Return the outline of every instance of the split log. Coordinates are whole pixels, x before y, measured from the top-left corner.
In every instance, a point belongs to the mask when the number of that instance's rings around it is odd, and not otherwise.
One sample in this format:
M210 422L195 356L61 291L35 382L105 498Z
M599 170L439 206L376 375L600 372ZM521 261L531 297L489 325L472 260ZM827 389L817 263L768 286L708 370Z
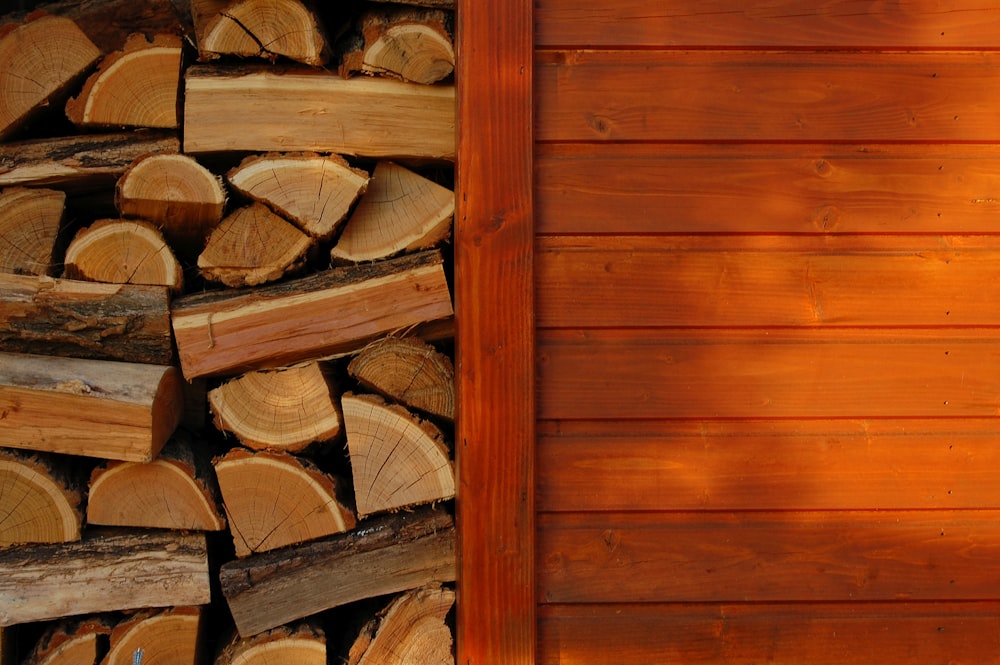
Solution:
M359 77L345 80L335 73L303 68L243 68L223 70L215 67L197 66L187 69L184 123L184 152L191 153L230 151L262 152L277 151L309 151L373 157L453 160L455 156L455 95L453 85L426 86L381 78Z
M45 631L24 663L28 665L97 665L98 661L108 651L108 640L113 627L109 616L97 616L80 619L66 620L52 625Z
M214 665L327 665L327 648L325 636L320 628L306 623L300 623L293 626L281 626L252 637L243 639L236 633L217 656Z
M369 187L346 224L337 243L331 251L331 260L358 262L379 259L402 252L431 248L449 237L455 208L453 192L412 171L392 162L378 162Z
M312 241L307 235L262 204L255 203L237 210L222 220L209 236L202 253L198 256L197 265L203 277L231 287L254 286L277 280L286 275L302 268Z
M368 172L350 167L344 159L336 155L324 156L306 153L283 154L271 153L249 157L226 175L233 187L244 194L267 205L313 237L325 240L333 236L357 199L365 190L369 181Z
M215 462L215 468L222 493L237 556L243 557L317 539L355 528L354 514L338 500L338 482L334 477L324 473L310 463L286 453L270 452L252 452L236 448Z
M101 665L133 665L138 662L154 665L160 664L179 665L198 665L201 648L199 639L202 619L202 607L177 607L158 611L144 610L126 619L113 629L110 638L110 649L106 657L101 661Z
M330 441L341 433L341 419L331 381L325 368L319 362L309 362L277 370L265 370L250 372L223 384L209 392L208 398L215 425L220 430L234 433L243 445L255 449L268 449L299 452L316 442Z
M412 408L450 420L454 420L455 410L454 368L450 358L419 338L388 336L365 347L347 366L348 373L363 386Z
M238 630L245 637L354 601L399 592L437 582L449 582L455 579L455 532L452 518L443 510L424 508L412 512L392 514L365 522L364 528L293 548L288 548L227 562L220 569L221 586Z
M76 541L81 538L83 492L79 481L68 469L60 467L50 456L0 449L0 547L30 543L60 543Z
M0 446L129 461L149 461L158 453L179 422L183 401L180 375L174 367L131 363L0 353L0 418L5 424L0 430Z
M157 458L149 462L133 462L111 461L94 469L91 475L87 506L87 523L99 525L207 531L219 531L225 529L226 523L220 511L221 498L207 449L191 439L190 435L179 431L165 445Z
M8 138L27 121L34 112L65 98L73 84L85 74L100 56L100 51L72 21L65 18L47 15L29 19L21 26L6 26L0 33L0 139Z
M53 545L36 545L0 550L0 627L84 614L133 609L207 604L211 599L206 538L204 534L184 532L88 529L81 542Z
M378 616L365 626L351 648L346 665L405 665L418 662L422 665L455 665L452 647L453 637L445 620L455 601L455 592L436 585L410 591L398 597Z
M146 155L136 160L117 182L115 199L122 216L129 218L141 218L158 225L166 240L173 249L195 257L203 248L207 237L223 218L226 202L226 193L220 178L189 156L174 152Z
M170 322L168 293L165 287L108 284L22 275L0 275L0 347L9 352L125 361L166 366L174 361Z
M158 229L150 223L140 220L101 219L94 222L90 227L80 230L70 243L66 251L64 276L68 278L117 284L132 284L165 286L173 292L180 292L183 286L183 271L178 261Z
M453 45L454 13L438 9L419 9L411 7L395 7L391 9L373 9L362 14L357 20L354 32L342 40L339 74L345 77L357 72L372 75L385 75L420 84L433 84L451 75L455 66L455 54Z
M128 39L123 49L104 58L97 71L88 78L80 94L66 103L66 114L70 121L79 127L109 127L113 126L175 129L180 125L178 112L181 69L181 39L172 35L158 35L150 42L142 35L136 35Z
M200 61L212 60L224 55L265 58L275 62L279 56L310 65L318 66L326 64L328 57L327 45L314 13L298 0L192 0L191 5L195 26Z
M433 424L418 419L401 406L387 404L379 396L345 393L341 399L358 515L363 517L377 513L453 498L455 494L454 472L442 434Z
M56 243L63 219L66 198L63 192L45 189L31 189L18 187L0 191L0 272L34 275L48 275L52 273Z
M360 348L373 339L394 331L452 315L451 301L440 252L432 251L380 262L331 270L279 284L242 291L195 294L174 300L172 325L184 376L188 379L211 375L236 374L256 369L287 366L303 361Z

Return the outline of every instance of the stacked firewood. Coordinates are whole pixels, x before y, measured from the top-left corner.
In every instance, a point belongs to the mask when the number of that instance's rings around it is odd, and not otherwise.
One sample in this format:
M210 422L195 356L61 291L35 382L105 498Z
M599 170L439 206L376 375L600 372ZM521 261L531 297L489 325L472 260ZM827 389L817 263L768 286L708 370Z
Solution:
M454 400L450 237L453 214L454 102L453 6L446 0L418 0L413 4L362 1L323 11L299 0L92 1L51 3L0 22L0 663L430 663L454 663L450 622L455 572L453 434Z

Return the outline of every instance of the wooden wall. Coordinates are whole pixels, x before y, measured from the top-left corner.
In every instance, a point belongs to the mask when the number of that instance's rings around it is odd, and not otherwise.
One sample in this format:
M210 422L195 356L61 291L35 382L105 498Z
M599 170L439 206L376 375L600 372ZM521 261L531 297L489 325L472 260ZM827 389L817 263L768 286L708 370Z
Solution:
M876 2L800 0L748 3L719 0L535 0L535 293L537 341L536 576L539 663L568 665L684 663L1000 663L1000 104L1000 5L972 0Z

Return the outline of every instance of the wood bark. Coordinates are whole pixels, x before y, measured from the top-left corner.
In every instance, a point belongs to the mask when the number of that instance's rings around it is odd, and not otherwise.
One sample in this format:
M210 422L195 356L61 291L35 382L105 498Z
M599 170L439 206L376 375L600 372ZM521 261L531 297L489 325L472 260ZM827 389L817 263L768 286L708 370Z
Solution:
M113 626L109 615L99 615L98 616L64 620L50 625L42 635L25 661L24 665L96 665L99 659L107 652L108 642Z
M223 496L237 557L243 557L321 538L353 529L355 525L355 516L339 499L339 481L306 461L285 453L267 451L254 453L236 448L215 462L215 469Z
M132 284L164 286L174 293L183 289L183 271L176 257L158 229L151 223L139 220L101 219L76 234L66 250L64 275L69 278L117 284Z
M349 602L397 592L436 582L454 581L455 572L455 532L451 517L439 509L423 508L409 513L398 513L365 522L364 528L291 549L266 553L223 564L220 571L222 589L240 634L245 637Z
M394 7L390 9L380 8L366 11L357 19L354 32L341 42L340 74L346 77L357 72L372 75L385 75L420 84L433 84L451 75L455 65L455 54L453 44L453 12L437 9L419 9L411 7Z
M115 627L110 636L110 650L100 665L135 665L139 653L142 663L180 665L198 665L202 648L200 638L203 608L190 606L155 611L144 610L124 620Z
M362 347L374 338L421 323L452 316L451 302L440 253L432 251L377 263L327 271L306 277L253 290L189 295L175 300L172 312L172 324L182 368L186 379L209 375L234 374L267 367L278 367Z
M356 395L346 392L341 399L351 464L358 517L453 498L455 494L454 472L442 434L433 424L418 419L402 407L385 403L381 398L371 395Z
M32 189L17 187L0 191L0 272L39 275L49 275L54 271L55 249L65 210L65 194L59 191L43 189Z
M281 57L313 66L323 66L328 60L327 43L315 14L299 0L192 0L192 6L200 60L211 60L224 55L265 58L274 61Z
M33 276L0 274L0 346L11 352L126 361L157 365L171 364L174 356L171 337L168 293L165 287L107 284Z
M6 425L0 429L0 446L131 461L149 461L158 453L179 422L183 401L180 376L175 367L21 354L0 353L0 416Z
M221 496L204 442L196 441L187 433L178 430L163 448L157 458L149 462L110 461L94 470L91 475L87 503L87 523L112 526L208 531L220 531L227 527L220 509Z
M69 616L128 609L208 604L211 598L206 539L203 534L159 531L88 529L81 542L55 545L38 545L0 550L0 627Z
M184 151L193 154L227 151L312 151L402 159L453 160L455 153L455 106L454 85L425 86L380 78L359 77L345 80L335 73L298 67L285 69L250 67L226 69L196 66L187 69L184 126Z
M97 71L88 78L78 96L69 100L66 105L66 114L70 121L81 127L137 127L175 129L179 126L179 92L180 88L182 45L180 38L173 35L158 35L150 41L140 34L129 38L122 51L116 51L103 59Z
M364 626L349 653L346 665L406 665L410 663L419 663L423 665L454 665L455 661L452 648L453 638L451 631L445 620L455 601L455 592L437 585L409 591L397 597L377 616Z
M455 412L454 367L449 358L421 339L414 337L387 336L368 345L349 362L347 369L349 374L364 386L414 409L450 420L454 420Z
M242 638L235 632L230 640L219 653L213 665L327 665L327 645L325 635L321 629L308 623L301 622L288 626L280 626L248 638Z
M77 541L81 538L83 490L79 477L69 468L61 468L52 457L41 453L31 454L19 451L0 449L0 547L30 543L59 543Z

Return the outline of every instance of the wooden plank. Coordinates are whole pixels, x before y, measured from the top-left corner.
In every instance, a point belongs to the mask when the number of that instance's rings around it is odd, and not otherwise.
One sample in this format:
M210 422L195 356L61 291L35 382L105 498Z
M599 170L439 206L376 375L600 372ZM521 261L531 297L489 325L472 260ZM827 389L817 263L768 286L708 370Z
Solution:
M767 662L776 665L800 665L804 663L953 663L957 665L987 665L1000 663L995 637L1000 627L1000 605L996 601L980 603L894 603L798 605L673 605L543 606L539 611L539 662L545 665L647 665L651 663L702 663L708 665Z
M991 569L1000 552L1000 513L996 510L967 511L773 512L542 514L538 517L537 552L539 602L550 603L682 602L765 602L925 600L991 600L1000 597L1000 584Z
M207 548L204 534L160 531L88 529L82 542L12 548L0 552L0 627L75 615L140 608L206 604L211 601Z
M707 46L851 48L867 49L878 48L997 48L1000 31L1000 10L980 0L955 0L944 5L933 0L908 0L859 6L850 3L782 0L744 6L723 0L684 0L666 5L656 0L621 0L614 2L599 0L540 0L536 4L536 45L543 47L572 45L610 47L668 47Z
M1000 208L1000 194L994 174L1000 170L1000 149L994 145L774 145L603 144L539 144L535 168L535 197L538 233L902 233L993 233Z
M537 507L543 511L609 511L782 510L791 507L802 510L933 509L967 509L997 505L995 469L1000 465L1000 452L996 447L1000 426L994 418L974 419L830 420L712 420L651 421L640 425L622 421L541 423L537 448Z
M542 419L731 418L824 417L994 417L1000 402L1000 348L993 329L869 329L815 330L698 330L647 329L627 330L549 330L538 333L539 385L538 414Z
M1000 301L1000 243L992 236L943 237L939 236L792 237L758 236L727 237L703 236L562 236L540 238L537 245L537 319L539 327L711 326L896 326L941 325L994 326L1000 323L1000 312L983 304Z
M1000 72L1000 56L993 52L971 53L760 52L751 57L744 51L540 51L535 67L536 139L544 141L820 141L869 142L902 141L941 142L967 141L992 142L1000 138L1000 110L995 83Z
M532 0L484 3L476 0L457 0L458 157L456 175L455 254L457 330L456 356L457 411L462 414L456 425L457 500L456 504L459 541L458 600L456 614L456 661L465 665L531 665L535 657L533 457L535 420L534 397L533 243L534 227L532 192L533 132Z

